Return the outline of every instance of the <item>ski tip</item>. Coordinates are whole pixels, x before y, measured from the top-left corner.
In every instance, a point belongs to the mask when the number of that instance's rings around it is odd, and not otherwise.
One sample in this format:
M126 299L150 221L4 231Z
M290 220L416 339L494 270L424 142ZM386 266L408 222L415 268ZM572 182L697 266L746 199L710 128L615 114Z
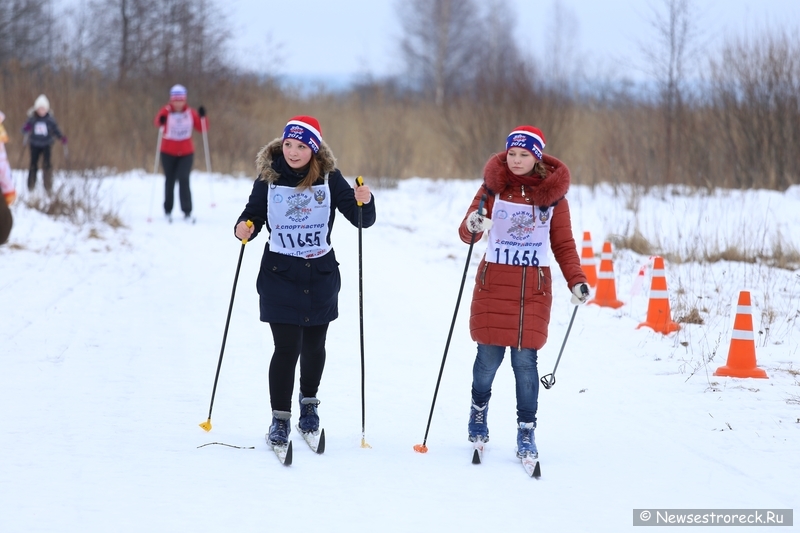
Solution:
M322 428L320 437L316 451L317 454L323 454L325 450L325 435L324 428L323 430Z
M472 463L473 464L481 464L481 457L479 452L476 448L473 452Z
M426 445L424 444L418 444L414 446L414 450L419 453L427 453L428 449Z
M292 462L293 453L292 452L292 442L290 441L288 446L287 449L286 455L283 464L285 466L291 466Z
M531 477L538 479L542 476L541 475L540 463L537 461L535 466L531 474Z

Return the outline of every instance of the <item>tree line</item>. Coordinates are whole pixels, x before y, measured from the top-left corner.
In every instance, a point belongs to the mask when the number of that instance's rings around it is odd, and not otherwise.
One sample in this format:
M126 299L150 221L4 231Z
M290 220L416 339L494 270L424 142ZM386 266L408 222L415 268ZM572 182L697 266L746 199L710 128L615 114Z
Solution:
M402 65L401 75L384 78L364 77L345 90L306 92L279 82L278 78L242 68L232 60L231 32L219 0L90 0L67 10L54 0L8 0L0 5L0 102L9 132L17 131L37 94L47 93L57 119L70 140L70 158L55 162L65 168L151 168L156 139L152 118L175 82L188 86L190 105L204 105L209 113L212 166L216 172L253 174L256 150L281 132L287 118L295 114L317 115L344 174L396 179L412 176L478 178L489 155L502 149L506 133L523 122L537 125L547 134L547 151L569 164L575 183L631 183L646 187L668 184L713 187L786 189L800 178L800 41L792 28L772 28L744 36L729 36L721 46L707 47L692 0L663 0L652 6L650 38L641 44L640 54L650 68L644 86L609 76L602 82L583 71L570 48L570 14L556 5L554 18L532 28L516 28L525 40L545 31L551 44L546 60L530 57L515 39L513 15L500 0L408 0L395 6L401 30L395 59ZM12 166L20 166L21 138L8 145Z

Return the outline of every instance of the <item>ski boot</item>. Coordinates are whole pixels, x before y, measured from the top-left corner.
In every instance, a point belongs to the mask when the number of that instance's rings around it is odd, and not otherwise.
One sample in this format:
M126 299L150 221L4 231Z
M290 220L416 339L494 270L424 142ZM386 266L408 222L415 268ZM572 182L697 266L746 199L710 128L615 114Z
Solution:
M538 451L535 442L534 434L535 426L533 422L518 422L517 445L517 457L522 458L528 457L537 458L538 456Z
M288 442L288 437L291 430L290 421L291 413L287 411L273 411L273 416L267 439L271 446L286 446Z
M299 396L300 410L300 416L297 428L304 433L317 433L319 430L319 418L317 408L320 402L316 397L304 397L301 392Z
M487 423L488 407L488 402L481 405L472 402L471 407L469 421L468 425L469 441L474 442L481 440L484 442L488 442L489 438L489 432Z

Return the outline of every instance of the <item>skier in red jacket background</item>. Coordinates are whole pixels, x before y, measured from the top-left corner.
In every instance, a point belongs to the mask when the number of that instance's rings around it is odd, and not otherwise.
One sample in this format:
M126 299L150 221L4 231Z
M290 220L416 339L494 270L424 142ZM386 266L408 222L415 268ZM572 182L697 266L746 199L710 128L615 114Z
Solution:
M208 122L205 116L205 110L202 105L196 110L187 105L187 89L181 85L174 85L170 90L170 99L168 104L161 108L155 117L154 124L164 130L160 146L161 163L165 176L165 192L164 209L167 220L172 223L171 213L173 208L175 183L178 182L180 206L186 221L191 223L195 220L192 216L192 200L190 186L190 173L193 165L194 147L192 139L192 130L203 132L203 126L208 129Z

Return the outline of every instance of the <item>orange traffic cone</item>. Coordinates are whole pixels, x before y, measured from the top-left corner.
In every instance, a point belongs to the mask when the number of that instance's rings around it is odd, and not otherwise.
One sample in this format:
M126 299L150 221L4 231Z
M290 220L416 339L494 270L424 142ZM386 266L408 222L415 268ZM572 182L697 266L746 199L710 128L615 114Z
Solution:
M752 321L750 291L740 291L727 362L726 366L721 366L714 372L714 376L721 376L745 378L769 378L763 369L757 367L755 349L753 325Z
M584 230L581 257L581 267L585 276L586 276L588 285L594 288L597 284L597 278L596 261L595 259L592 245L590 232Z
M597 288L595 298L586 303L593 304L607 307L618 308L625 304L621 301L617 300L613 267L612 254L612 246L610 242L606 241L603 245L600 267L598 274Z
M659 257L655 257L654 262L648 308L646 321L638 325L637 329L645 326L649 327L655 331L666 335L672 332L680 330L680 326L671 319L671 314L664 268L663 258Z

